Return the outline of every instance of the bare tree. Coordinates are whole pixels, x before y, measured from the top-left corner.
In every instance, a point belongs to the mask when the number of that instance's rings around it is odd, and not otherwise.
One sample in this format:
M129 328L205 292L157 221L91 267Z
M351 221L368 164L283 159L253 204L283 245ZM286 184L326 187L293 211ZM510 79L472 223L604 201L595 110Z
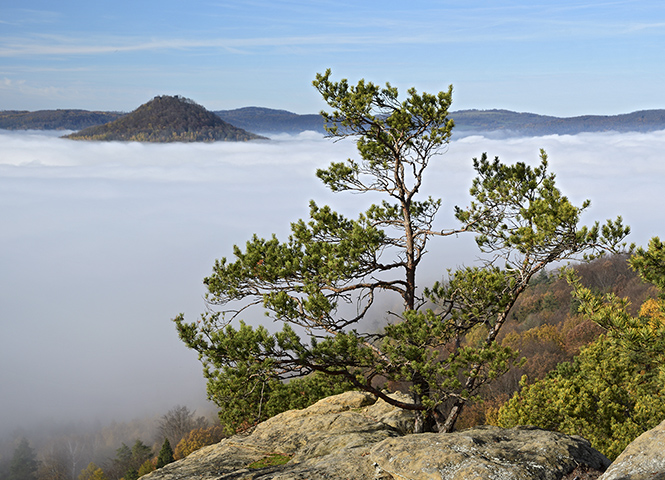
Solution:
M38 476L39 480L72 480L77 477L72 476L71 467L70 456L63 445L53 444L42 456L39 467Z
M160 418L158 430L160 436L158 440L168 439L170 444L175 448L182 438L188 434L192 430L198 428L204 428L208 426L208 422L203 416L195 417L195 411L190 411L188 407L177 405Z

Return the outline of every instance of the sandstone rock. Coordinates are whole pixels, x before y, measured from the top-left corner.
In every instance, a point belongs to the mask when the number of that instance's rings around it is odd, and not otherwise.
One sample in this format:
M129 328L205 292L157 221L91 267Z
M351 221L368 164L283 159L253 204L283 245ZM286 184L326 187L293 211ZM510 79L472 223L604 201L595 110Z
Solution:
M245 479L260 480L316 480L320 479L377 480L427 479L455 480L464 479L528 479L559 480L580 465L593 469L604 470L610 462L582 439L531 428L521 428L506 430L495 427L482 427L451 434L434 434L404 435L413 423L413 414L394 407L366 393L348 392L322 400L303 410L285 412L257 426L252 433L232 437L193 453L186 458L168 465L142 478L148 480L181 480L194 478L202 480ZM282 465L271 464L272 460L289 461Z
M385 440L372 447L370 457L379 465L380 469L392 475L396 478L458 480L471 479L519 479L558 480L581 464L599 470L605 470L610 463L608 459L592 448L588 442L580 437L570 436L529 427L520 427L509 429L486 426L448 434L420 434Z
M397 432L403 435L413 433L413 429L415 420L415 413L402 410L393 406L379 398L376 402L364 409L364 414L376 420L394 428ZM405 394L399 393L389 395L397 400L407 403L412 401L411 397Z
M656 427L642 434L630 444L598 480L665 480L665 420Z
M389 415L380 408L376 411L366 408L375 406L377 402L373 396L360 392L347 392L343 394L324 399L306 409L285 412L260 424L249 435L237 435L193 453L186 458L168 465L142 478L152 480L175 480L193 478L204 480L239 479L298 479L343 478L355 479L374 478L375 468L366 457L366 447L398 434L395 429L374 417ZM253 463L269 457L274 454L292 457L287 465L261 468L254 470L248 467ZM400 415L409 416L408 412L400 413L394 410L393 417L400 422ZM349 476L340 477L340 471L350 471Z

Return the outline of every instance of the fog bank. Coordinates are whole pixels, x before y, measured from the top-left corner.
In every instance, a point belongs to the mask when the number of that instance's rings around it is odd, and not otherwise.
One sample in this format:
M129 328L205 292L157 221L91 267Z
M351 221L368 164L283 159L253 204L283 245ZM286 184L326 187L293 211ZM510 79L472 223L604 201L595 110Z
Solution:
M352 215L369 204L371 197L328 193L315 177L315 169L356 154L352 142L333 142L315 134L279 137L267 143L159 144L76 142L37 132L19 133L0 131L0 313L3 331L0 337L0 434L25 423L47 419L66 421L75 418L123 419L166 410L178 403L196 407L204 403L205 386L197 356L181 344L170 319L182 311L191 320L204 310L202 279L209 274L215 259L230 255L233 244L243 244L251 235L287 237L290 222L306 216L310 198ZM644 245L652 235L665 235L663 204L665 131L646 134L589 134L496 140L475 136L453 141L445 154L432 163L423 192L445 199L439 228L453 227L452 206L468 204L467 192L473 175L471 159L485 152L510 163L520 161L537 164L539 148L546 149L560 188L578 205L587 197L593 201L585 222L621 215L634 230L629 240ZM431 246L420 283L425 284L440 276L446 268L473 261L475 254L470 237L462 239L446 238Z

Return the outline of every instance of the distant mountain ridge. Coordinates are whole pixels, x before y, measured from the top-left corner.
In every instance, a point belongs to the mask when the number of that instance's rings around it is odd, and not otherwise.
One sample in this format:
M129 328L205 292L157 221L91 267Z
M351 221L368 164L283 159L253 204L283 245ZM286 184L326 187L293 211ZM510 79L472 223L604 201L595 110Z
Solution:
M111 112L91 111L72 109L57 109L59 110L21 111L0 111L0 129L13 130L80 130L92 126L103 124L117 119L126 114L121 112Z
M488 134L496 136L537 136L557 134L576 134L586 132L647 132L665 129L665 109L645 110L616 115L588 115L572 117L558 117L496 109L489 110L463 110L450 112L450 117L455 121L454 138L477 134ZM318 114L298 114L283 110L258 107L245 107L237 109L213 111L215 115L235 127L251 132L267 135L272 135L281 133L296 134L306 131L325 133L322 117ZM119 112L90 112L82 110L43 110L35 112L15 111L0 111L0 128L12 130L17 129L61 129L76 130L117 120L127 115Z
M230 110L224 110L214 111L219 117L228 122L239 127L264 134L271 134L284 133L295 134L307 131L325 132L323 119L320 114L297 114L284 110L279 110L253 106Z
M132 112L108 123L86 128L80 131L66 136L65 138L85 140L160 142L201 142L224 141L243 141L256 140L265 138L229 124L213 113L191 100L178 96L157 96L150 101L142 105Z
M643 132L661 130L665 129L665 110L646 110L612 116L588 115L573 117L559 117L497 109L487 110L474 110L452 111L449 116L455 121L453 137L492 133L496 135L509 136L537 136L557 134L576 134L586 132L601 132L608 131L627 132L632 131ZM308 130L325 133L321 115L300 115L286 111L257 107L245 107L240 109L215 111L221 118L239 127L264 134L279 133L298 133Z
M645 110L624 114L608 116L598 115L588 115L572 117L559 117L539 115L530 113L519 113L506 110L466 110L450 113L451 117L455 122L458 133L471 134L475 132L504 132L508 135L515 134L530 136L576 134L586 132L607 132L611 131L622 132L645 132L665 129L665 110Z

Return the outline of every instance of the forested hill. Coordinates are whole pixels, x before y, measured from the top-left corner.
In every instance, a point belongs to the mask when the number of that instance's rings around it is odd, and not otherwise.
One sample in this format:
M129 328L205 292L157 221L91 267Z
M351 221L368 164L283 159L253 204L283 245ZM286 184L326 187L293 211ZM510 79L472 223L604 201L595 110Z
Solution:
M495 110L463 110L451 112L450 116L455 121L454 138L476 134L487 134L499 136L538 136L556 134L576 134L586 132L647 132L665 129L665 110L646 110L625 114L608 116L600 115L589 115L573 117L558 117L493 109ZM210 112L233 126L244 130L268 135L282 133L296 134L307 130L324 133L323 120L319 114L297 114L288 111L258 107L246 107L238 109ZM138 110L129 115L116 112L96 112L80 110L43 110L34 112L18 111L0 111L0 129L16 130L39 129L49 130L54 129L80 130L90 126L102 124L135 114ZM186 119L174 119L174 123L179 124L185 123ZM166 99L183 97L156 97Z
M192 101L179 96L157 96L152 100L142 105L134 111L111 122L83 129L65 137L73 139L115 141L172 142L230 141L245 141L261 139L265 138L227 123L218 116Z

